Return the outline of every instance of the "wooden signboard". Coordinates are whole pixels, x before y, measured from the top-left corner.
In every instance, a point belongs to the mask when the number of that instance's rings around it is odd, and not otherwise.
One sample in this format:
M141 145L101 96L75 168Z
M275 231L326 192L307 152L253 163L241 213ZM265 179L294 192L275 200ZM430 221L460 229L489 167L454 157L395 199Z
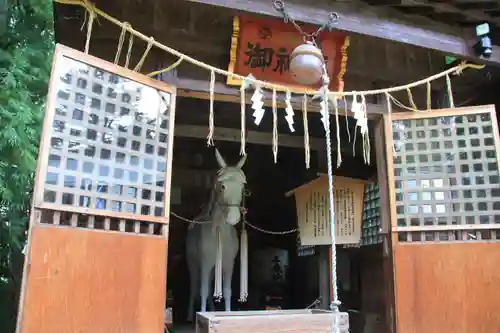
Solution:
M301 245L331 245L330 228L328 186L328 180L326 176L322 176L317 179L294 190L297 211L297 215L300 234ZM335 176L334 181L335 213L335 222L336 244L356 244L360 242L363 210L364 181L348 178Z
M270 82L289 86L291 91L316 90L319 86L298 86L289 72L290 56L293 50L304 42L301 35L297 32L292 24L286 24L280 20L259 18L248 16L234 17L233 26L233 33L228 71L245 76L252 74L255 78ZM348 37L341 32L320 32L318 43L327 61L327 69L331 79L330 90L335 91L342 91L344 86L343 79L347 64L347 50L349 43ZM318 27L310 26L303 26L302 29L307 33L314 33ZM242 81L228 77L227 85L240 85Z

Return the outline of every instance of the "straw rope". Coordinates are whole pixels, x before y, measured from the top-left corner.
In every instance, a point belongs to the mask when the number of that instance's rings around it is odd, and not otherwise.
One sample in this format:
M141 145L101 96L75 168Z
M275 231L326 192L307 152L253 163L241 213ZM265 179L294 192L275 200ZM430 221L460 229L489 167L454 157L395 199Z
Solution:
M448 93L449 105L450 108L454 108L455 106L453 94L452 90L451 81L449 76L447 73L446 77L447 93Z
M304 94L302 98L302 113L303 117L304 137L305 159L306 169L310 169L310 148L308 122L308 108L307 110L308 103L308 99L306 94Z
M87 0L53 0L57 3L82 6L86 9L90 16L87 32L86 50L88 50L92 30L90 21L93 21L93 17L100 16L112 23L124 29L131 34L130 42L134 36L147 42L151 42L151 45L163 50L192 64L205 69L209 71L213 71L217 74L226 76L238 80L248 80L253 84L272 90L283 92L290 88L284 85L281 85L246 77L212 66L188 56L170 47L166 46L134 29L130 25L120 21L97 8ZM370 95L384 94L406 90L428 83L441 78L446 77L447 82L449 82L449 74L461 74L466 68L480 69L484 68L484 65L462 63L439 73L428 77L408 84L388 88L360 91L328 92L329 95L335 97L341 96ZM317 91L304 89L301 93L309 95L315 95ZM450 83L447 88L451 90ZM128 60L125 66L128 67Z
M276 89L273 89L272 96L272 112L273 120L272 141L272 148L274 160L274 163L277 163L278 157L278 126L277 105L277 96Z
M181 63L184 59L184 57L180 57L176 62L169 66L160 70L149 73L147 76L152 77L169 71L175 68L179 65L181 64Z
M154 39L153 37L150 37L148 41L148 43L146 49L143 54L141 58L134 69L134 71L138 72L141 69L144 62L147 56L153 45Z
M431 102L431 83L429 82L427 82L427 99L426 97L427 101L427 110L431 110L432 107Z
M338 102L340 102L336 99L333 100L335 112L336 131L337 149L337 167L339 167L340 166L342 162L341 147L339 119L339 111Z
M126 57L125 66L127 68L129 67L132 50L134 39L134 35L132 34L130 34L129 40L127 53ZM126 30L126 27L125 28Z
M245 84L242 84L240 88L240 113L241 131L241 135L240 139L241 143L240 148L240 155L245 156L246 154L246 97Z
M118 64L121 54L122 49L124 42L126 33L126 29L124 27L129 23L125 22L124 23L119 39L117 50L115 56L114 64Z
M86 9L87 7L87 12L89 16L89 18L87 24L87 33L84 51L87 55L89 52L90 42L94 20L96 17L95 9L94 11L95 6L88 1L86 0L82 0L85 4Z
M210 81L210 101L209 122L209 133L207 137L207 146L214 146L214 142L213 138L215 126L214 123L214 100L215 72L211 70Z

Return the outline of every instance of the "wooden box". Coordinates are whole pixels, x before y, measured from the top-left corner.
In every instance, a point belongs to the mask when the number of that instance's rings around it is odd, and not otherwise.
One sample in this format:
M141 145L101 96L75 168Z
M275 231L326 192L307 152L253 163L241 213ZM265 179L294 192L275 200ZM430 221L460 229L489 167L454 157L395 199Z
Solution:
M349 322L347 313L341 313L335 314L331 311L312 309L308 310L304 310L252 311L224 312L213 312L197 313L196 328L196 333L231 333L278 332L283 333L287 332L294 333L332 333L335 316L340 329L339 333L349 333Z

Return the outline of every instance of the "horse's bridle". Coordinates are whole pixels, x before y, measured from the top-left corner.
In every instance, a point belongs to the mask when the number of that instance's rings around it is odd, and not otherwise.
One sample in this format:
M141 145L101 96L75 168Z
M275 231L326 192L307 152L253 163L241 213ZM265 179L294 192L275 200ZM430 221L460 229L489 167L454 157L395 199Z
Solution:
M243 185L242 192L242 199L240 204L231 204L220 202L220 200L219 199L215 200L214 204L218 205L220 207L239 207L242 214L245 215L247 211L246 206L246 202L245 198L251 195L251 192L244 186ZM217 182L217 187L219 192L222 192L224 189L222 185L222 182Z

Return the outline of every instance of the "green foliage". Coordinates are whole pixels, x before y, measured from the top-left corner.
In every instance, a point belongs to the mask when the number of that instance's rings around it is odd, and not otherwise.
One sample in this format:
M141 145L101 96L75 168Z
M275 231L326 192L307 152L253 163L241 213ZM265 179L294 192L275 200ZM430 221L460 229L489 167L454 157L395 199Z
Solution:
M18 292L20 286L23 256L21 252L24 245L35 169L43 115L43 109L47 92L54 44L52 2L48 0L27 0L23 1L14 1L8 6L7 26L0 38L0 322L2 332L14 331Z

